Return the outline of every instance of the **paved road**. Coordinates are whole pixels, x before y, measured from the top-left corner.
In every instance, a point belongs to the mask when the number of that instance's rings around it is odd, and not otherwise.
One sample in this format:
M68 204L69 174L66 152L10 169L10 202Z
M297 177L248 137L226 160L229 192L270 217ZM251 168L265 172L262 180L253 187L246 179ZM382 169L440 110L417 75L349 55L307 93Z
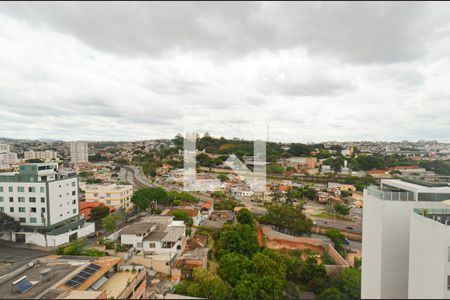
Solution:
M349 241L349 243L348 247L349 247L352 249L361 251L362 244L361 242ZM320 239L327 243L331 243L331 240L325 236L323 235L316 234L312 234L311 237L312 238Z

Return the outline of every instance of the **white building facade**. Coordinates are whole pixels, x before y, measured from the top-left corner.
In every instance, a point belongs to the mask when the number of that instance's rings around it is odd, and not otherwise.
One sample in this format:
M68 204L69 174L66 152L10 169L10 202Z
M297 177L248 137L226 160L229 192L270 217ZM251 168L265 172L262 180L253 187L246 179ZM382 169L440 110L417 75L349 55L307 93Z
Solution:
M86 142L81 141L77 141L75 142L71 142L70 147L71 162L75 164L83 163L87 163L89 158L88 143Z
M409 256L410 244L410 229L411 215L415 208L441 208L443 200L450 199L450 187L445 184L430 184L416 181L393 179L381 180L380 188L372 186L364 191L363 224L363 238L362 249L363 255L361 293L363 299L374 298L408 298L408 283L410 260Z
M31 151L25 151L24 154L24 159L26 160L35 159L39 159L45 161L49 161L56 160L57 158L57 154L56 152L51 150L39 151L29 150Z
M85 193L86 198L85 199L86 202L101 202L109 206L111 206L117 209L122 209L126 212L130 212L133 208L133 204L131 200L133 193L133 185L120 185L112 184L110 185L87 185Z

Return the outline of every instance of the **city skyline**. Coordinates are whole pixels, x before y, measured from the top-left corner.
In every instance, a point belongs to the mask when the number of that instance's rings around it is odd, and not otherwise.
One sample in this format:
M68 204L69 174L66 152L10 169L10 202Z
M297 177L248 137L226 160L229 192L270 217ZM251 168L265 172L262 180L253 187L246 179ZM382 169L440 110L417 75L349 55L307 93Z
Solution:
M450 59L447 49L449 43L448 6L437 3L336 4L306 3L270 3L184 3L180 4L144 3L118 3L81 5L77 3L2 3L0 13L0 46L2 50L0 61L0 117L3 121L0 136L15 138L45 138L71 140L137 140L172 137L186 126L181 121L189 108L214 109L221 122L203 129L215 136L248 138L245 129L260 129L265 137L265 127L255 126L255 122L269 124L274 141L315 142L331 140L437 140L448 142L449 120L444 117L450 113L447 88ZM228 109L258 110L262 112L236 122ZM204 122L199 114L197 121Z

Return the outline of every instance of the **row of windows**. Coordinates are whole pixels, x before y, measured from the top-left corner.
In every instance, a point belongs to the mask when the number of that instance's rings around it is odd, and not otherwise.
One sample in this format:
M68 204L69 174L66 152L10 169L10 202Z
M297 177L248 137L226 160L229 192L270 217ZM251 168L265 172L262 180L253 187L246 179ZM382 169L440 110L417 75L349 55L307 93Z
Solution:
M24 207L19 207L18 210L19 213L24 213L26 212L26 208ZM30 211L29 212L33 213L37 213L37 208L35 207L29 207ZM15 212L15 208L14 207L10 207L9 211L11 212ZM45 208L41 208L41 213L45 213L46 209Z
M29 223L33 223L31 224L37 223L37 218L33 217L29 218ZM22 223L26 223L26 218L21 217L20 219L19 217L19 222Z
M19 187L21 186L17 187L17 192L25 192L25 187ZM28 187L28 192L36 192L36 187ZM45 191L45 187L40 187L39 190L40 193L44 193ZM14 188L11 186L8 187L8 192L14 192ZM0 192L3 192L3 186L0 186Z
M32 203L36 203L37 201L36 197L29 197L28 200L28 202ZM19 197L17 198L19 203L25 203L25 197ZM45 203L45 197L41 197L40 200L41 203ZM0 203L3 203L4 201L4 197L2 196L0 196ZM9 202L14 202L14 197L9 197Z

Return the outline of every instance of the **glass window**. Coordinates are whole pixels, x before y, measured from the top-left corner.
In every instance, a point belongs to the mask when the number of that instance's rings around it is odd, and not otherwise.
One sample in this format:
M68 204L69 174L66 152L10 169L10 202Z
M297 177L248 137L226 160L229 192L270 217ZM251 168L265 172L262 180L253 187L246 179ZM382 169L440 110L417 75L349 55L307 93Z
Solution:
M36 191L35 187L29 187L28 190L30 192L35 192Z
M3 196L0 196L0 203L3 203L4 201L4 200Z
M107 192L106 197L111 197L111 195L112 194L108 193Z
M21 203L24 203L25 201L25 197L18 197L18 201Z
M4 187L0 186L0 192L3 192L3 188Z
M13 192L13 187L11 186L9 186L8 189L9 192Z
M41 208L41 212L44 213L45 213L45 208Z
M9 197L9 202L13 202L14 200L14 198L13 197Z
M35 203L36 201L36 197L29 197L29 202L31 203Z
M30 223L37 223L37 218L31 217L30 219Z
M72 182L72 186L75 187L76 186L76 182Z
M37 211L35 207L31 207L30 210L30 212L34 213L38 212Z
M111 204L111 201L109 200L105 201L108 203L106 204Z
M151 248L155 248L155 243L149 243L149 247Z
M72 194L73 196L76 195L76 191L72 191Z
M40 200L41 198L41 203L45 203L45 197L41 197Z
M23 187L18 187L18 192L24 192L25 190L25 188Z
M22 223L26 223L26 218L21 217L20 219L19 217L19 222Z
M73 212L75 215L77 210L75 208L74 210L73 208Z
M26 212L25 207L19 207L19 212L21 213L25 213Z
M74 200L73 199L72 204L76 204L76 200Z
M10 207L10 212L14 212L14 207Z
M45 192L45 188L44 187L40 187L40 192L43 193Z

